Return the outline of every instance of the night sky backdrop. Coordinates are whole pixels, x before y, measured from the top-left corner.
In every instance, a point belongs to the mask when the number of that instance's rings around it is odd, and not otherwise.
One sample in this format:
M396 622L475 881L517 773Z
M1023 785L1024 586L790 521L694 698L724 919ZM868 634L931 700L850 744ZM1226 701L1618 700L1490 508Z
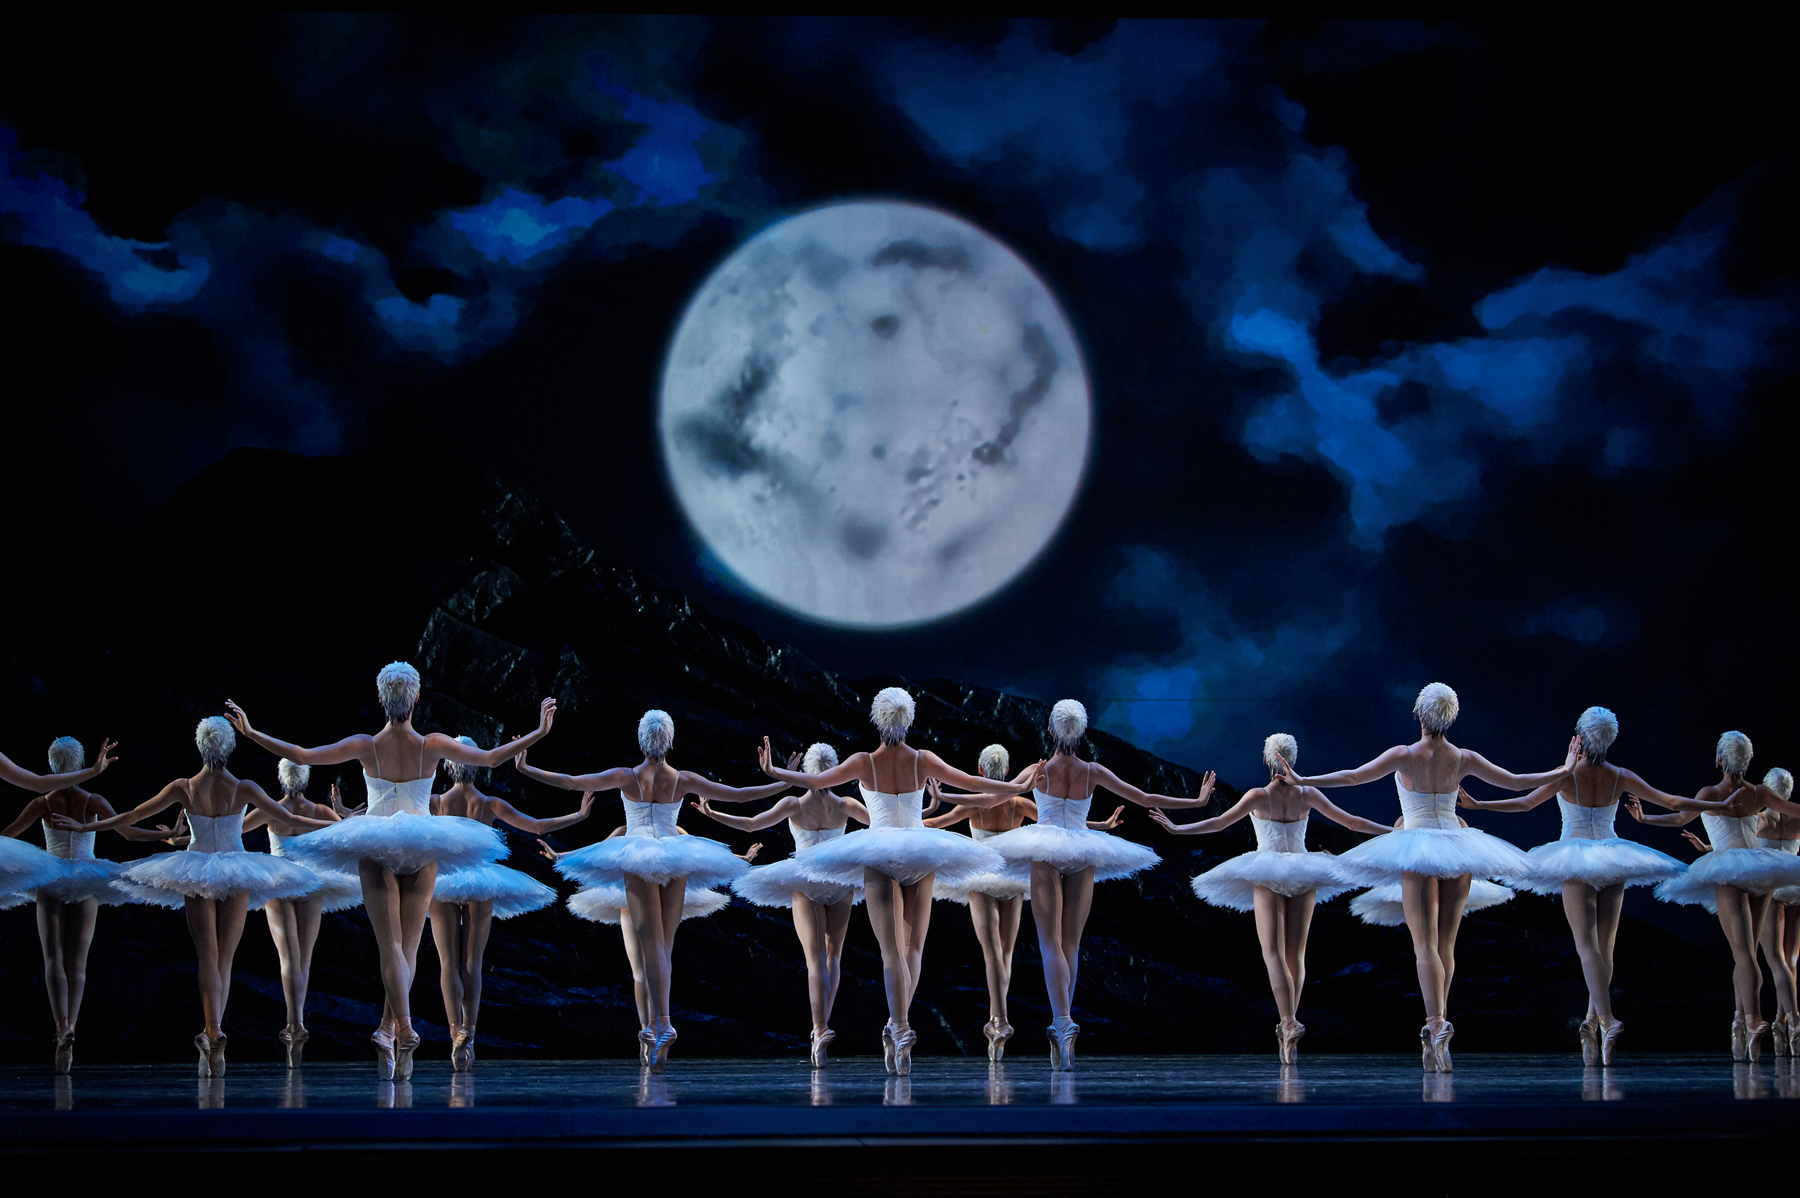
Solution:
M1253 785L1266 732L1295 732L1304 770L1349 766L1415 734L1407 708L1424 681L1449 681L1464 699L1457 740L1521 771L1552 765L1583 706L1605 703L1622 716L1616 757L1667 789L1707 783L1714 736L1736 726L1756 740L1756 770L1795 762L1788 576L1795 305L1793 97L1783 40L1744 26L1223 24L266 17L232 22L84 15L71 24L6 17L0 48L0 278L5 290L8 619L26 633L63 574L106 555L193 473L240 445L414 460L394 474L393 509L429 521L435 491L492 467L541 494L593 545L838 670L956 678L1047 699L1083 697L1101 727L1175 760ZM1056 291L1083 341L1095 397L1095 443L1071 516L1049 548L1010 588L965 614L899 633L854 632L807 623L761 603L720 571L686 525L663 475L654 419L662 351L687 299L721 258L770 222L830 199L877 196L928 202L976 223L1014 247ZM1525 845L1554 834L1546 808L1524 821L1480 820ZM303 585L356 587L355 570L296 561ZM1348 805L1391 819L1392 791L1369 789Z

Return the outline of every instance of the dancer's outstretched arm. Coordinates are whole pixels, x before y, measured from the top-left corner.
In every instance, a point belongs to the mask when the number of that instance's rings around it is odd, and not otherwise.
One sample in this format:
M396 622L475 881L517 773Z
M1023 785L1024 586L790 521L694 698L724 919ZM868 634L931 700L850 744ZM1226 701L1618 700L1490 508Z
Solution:
M1238 822L1251 813L1251 806L1254 801L1267 795L1265 789L1259 787L1243 794L1238 802L1218 816L1188 824L1175 824L1160 807L1150 807L1150 818L1172 834L1181 835L1207 834L1217 832Z
M528 764L526 753L520 752L513 759L516 769L525 776L541 783L568 790L597 792L620 789L635 776L631 768L617 767L595 773L572 776L539 769Z
M573 825L583 821L589 817L595 796L593 791L585 791L577 811L565 816L548 818L532 818L520 812L504 799L483 796L495 818L519 830L541 836Z
M1514 774L1495 765L1476 752L1464 749L1462 763L1465 773L1497 787L1519 791L1529 791L1553 782L1560 786L1566 784L1572 776L1581 751L1580 736L1571 737L1563 765L1558 769L1531 774Z
M1092 767L1097 789L1104 788L1121 797L1148 808L1185 807L1205 806L1209 803L1216 781L1216 771L1208 771L1204 776L1198 794L1191 798L1180 798L1147 792L1121 780L1107 767L1095 763Z
M1334 804L1317 789L1310 789L1307 795L1310 808L1333 822L1352 830L1374 835L1385 834L1393 829L1345 811Z
M1683 829L1681 835L1702 854L1712 852L1713 848L1708 842L1702 839L1691 831Z
M774 766L770 741L766 737L758 750L759 765L770 777L809 789L824 789L854 781L871 787L875 785L874 762L868 752L857 752L832 769L818 774L807 774ZM953 784L970 793L960 797L967 805L983 807L992 806L1015 796L1021 788L1017 781L987 779L957 770L929 751L918 751L919 776L922 782L932 779ZM1042 762L1031 768L1030 777L1035 778Z
M1732 804L1732 795L1716 801L1708 801L1666 793L1648 785L1634 772L1620 768L1620 785L1621 792L1639 799L1671 810L1696 812L1721 809Z
M63 831L82 832L112 830L138 823L188 799L187 779L177 779L167 785L153 797L133 809L96 820L78 821L69 816L55 815L50 817L51 826Z
M1676 827L1684 826L1700 816L1701 810L1697 808L1672 812L1665 815L1645 815L1637 796L1628 796L1624 801L1629 813L1639 822L1653 826Z
M117 743L107 738L103 744L94 764L82 770L59 774L40 775L20 767L0 752L0 780L20 788L39 794L80 785L96 777L116 760L112 753Z
M1767 809L1787 815L1800 816L1800 804L1783 798L1770 788L1762 784L1745 781L1740 788L1727 798L1726 805L1740 801L1746 791L1750 792L1758 803Z
M757 786L737 788L721 784L689 771L679 771L677 779L675 798L677 802L691 795L715 802L737 803L754 801L773 797L789 789L792 784L778 781Z
M1541 786L1527 795L1503 799L1487 800L1476 800L1459 786L1458 793L1458 803L1459 807L1509 813L1517 813L1531 810L1557 795L1562 788L1562 782L1551 782Z
M227 714L239 734L274 754L305 765L329 765L356 761L371 775L378 773L379 765L373 737L367 734L356 734L331 744L309 748L291 744L252 728L245 711L234 702L226 701ZM441 732L424 735L425 754L463 764L490 768L502 764L547 735L553 723L556 707L555 698L544 698L540 704L540 723L533 731L489 750L482 750Z
M713 809L708 798L702 797L692 806L702 814L726 826L743 831L757 831L770 827L799 812L801 796L790 796L782 799L764 812L749 816L729 815Z
M1327 788L1360 785L1379 780L1396 772L1408 760L1408 746L1395 746L1360 767L1320 775L1306 776L1297 775L1285 760L1277 757L1275 769L1290 784L1303 787Z

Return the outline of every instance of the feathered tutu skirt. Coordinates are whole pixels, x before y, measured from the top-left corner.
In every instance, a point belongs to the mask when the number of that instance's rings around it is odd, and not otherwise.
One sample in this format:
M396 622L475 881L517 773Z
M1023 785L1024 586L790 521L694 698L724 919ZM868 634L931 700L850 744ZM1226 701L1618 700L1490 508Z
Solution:
M0 896L0 911L35 901L39 896L65 903L73 903L94 899L102 905L118 905L130 903L132 898L114 883L128 864L103 859L85 858L60 859L46 853L57 864L56 875L34 887Z
M1002 857L1005 863L1005 873L1028 884L1033 862L1044 862L1066 876L1091 867L1095 869L1095 882L1114 880L1130 876L1159 863L1159 856L1147 848L1123 838L1085 828L1070 828L1032 823L998 835L983 843Z
M62 860L44 850L10 837L0 837L0 892L24 894L57 879Z
M314 869L356 875L361 861L371 861L398 875L409 875L436 861L441 871L490 864L506 856L507 848L499 831L474 820L399 812L391 816L355 816L294 838L283 844L286 855Z
M1316 890L1316 901L1325 902L1353 889L1339 874L1336 856L1322 852L1288 852L1257 850L1239 855L1192 879L1191 888L1199 898L1212 905L1240 911L1254 910L1254 888L1261 886L1287 898Z
M693 835L654 836L638 834L628 834L599 841L559 857L555 864L556 871L586 887L623 886L626 875L635 876L658 886L685 876L691 888L709 889L728 884L751 868L720 842Z
M555 901L557 891L517 870L495 864L488 864L447 871L440 871L435 881L433 899L441 903L464 904L485 901L493 902L493 919L505 919L547 907Z
M219 901L237 894L247 894L251 905L260 905L272 899L302 898L320 888L320 878L304 866L271 854L234 851L212 853L187 850L165 853L131 864L120 873L115 882L133 902L172 908L182 908L189 896Z
M1772 898L1776 901L1789 906L1800 905L1800 886L1784 886L1772 892Z
M798 893L820 905L831 906L846 900L862 902L861 886L853 887L815 881L804 876L795 856L785 860L753 868L732 882L731 889L738 895L755 905L776 908L791 908L793 894Z
M1403 926L1405 922L1400 882L1393 882L1370 889L1352 900L1350 906L1351 913L1365 923L1382 926ZM1465 914L1507 903L1514 895L1514 891L1504 886L1480 879L1473 879L1464 909Z
M909 886L934 873L944 885L955 886L982 874L1007 872L1004 860L988 846L998 843L1000 836L981 845L968 837L940 829L917 827L885 827L857 830L799 852L792 858L800 875L813 881L854 888L864 884L864 870L873 869Z
M627 905L627 895L623 886L603 885L580 890L565 901L569 911L577 917L592 922L616 925L621 923L621 912ZM715 890L690 888L685 892L682 920L705 918L729 905L730 897Z
M1590 839L1566 838L1536 846L1526 854L1531 864L1529 870L1505 879L1510 885L1539 895L1559 896L1563 882L1574 881L1599 889L1621 884L1627 886L1656 884L1679 876L1687 867L1677 859L1636 842L1620 838Z
M1017 898L1030 899L1030 878L1004 872L979 874L965 881L934 887L933 898L968 905L970 893L980 893L996 899L1007 900Z
M1657 885L1654 896L1663 901L1702 907L1716 914L1714 886L1730 885L1754 894L1771 894L1789 886L1800 886L1800 856L1759 848L1713 850L1687 866L1684 872Z
M1401 873L1413 873L1452 879L1468 873L1477 877L1505 879L1530 872L1530 856L1509 842L1473 828L1416 828L1397 830L1371 838L1336 858L1343 880L1368 887L1399 881Z

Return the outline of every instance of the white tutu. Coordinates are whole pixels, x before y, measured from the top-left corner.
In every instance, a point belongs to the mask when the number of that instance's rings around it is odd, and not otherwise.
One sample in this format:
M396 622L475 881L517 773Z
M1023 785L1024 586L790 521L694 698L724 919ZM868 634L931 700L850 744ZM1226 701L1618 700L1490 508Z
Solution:
M1254 907L1254 888L1261 886L1285 897L1294 897L1312 889L1318 902L1328 901L1354 888L1341 878L1334 855L1322 852L1290 852L1259 850L1241 854L1192 879L1191 886L1196 895L1208 904L1240 911L1251 911Z
M603 885L581 890L569 897L565 903L572 914L587 921L616 925L621 924L621 911L627 906L627 896L623 886ZM683 920L708 917L730 904L729 896L710 889L690 889L684 894Z
M933 897L966 905L971 893L981 893L996 899L1006 900L1021 898L1030 901L1030 883L1028 878L1022 878L1010 873L985 873L976 875L968 880L934 887Z
M1542 895L1560 895L1563 882L1577 881L1599 890L1614 885L1649 885L1679 876L1687 867L1680 861L1642 844L1621 838L1594 839L1564 838L1534 847L1528 852L1529 870L1505 879L1512 886Z
M1474 828L1413 828L1397 830L1369 839L1336 858L1343 880L1366 886L1398 881L1401 873L1417 873L1446 879L1470 873L1478 877L1502 879L1529 873L1531 865L1529 856L1512 844Z
M59 875L61 860L44 850L11 837L0 837L0 889L10 893L24 894L40 886L54 881Z
M493 919L505 919L544 908L554 902L557 894L555 890L519 871L495 864L488 864L439 872L435 882L433 898L438 902L460 904L493 901Z
M1785 886L1776 890L1772 894L1773 900L1788 906L1800 905L1800 886Z
M1700 906L1716 914L1714 890L1715 885L1731 885L1753 894L1770 894L1790 886L1800 886L1800 856L1760 848L1714 849L1687 867L1683 873L1657 885L1654 896L1666 902Z
M1350 911L1359 919L1366 923L1382 926L1404 926L1405 920L1400 882L1393 882L1373 888L1351 900ZM1514 897L1514 892L1506 887L1480 879L1473 879L1464 909L1465 913L1476 911L1504 904Z
M800 875L814 881L850 887L862 886L866 869L873 869L909 886L934 873L945 885L957 885L981 874L1005 872L1005 861L988 846L974 842L971 838L939 829L920 827L875 827L851 832L803 851L792 858Z
M785 860L753 868L731 883L731 888L737 895L758 906L778 908L791 908L793 894L797 892L816 903L829 906L848 900L862 902L861 888L814 881L802 875L796 858L791 857Z
M751 868L720 842L697 836L627 834L606 839L562 855L554 865L558 872L586 887L622 886L625 875L636 876L658 886L685 876L691 889L708 889L728 884Z
M116 880L128 863L92 858L57 859L58 876L32 889L0 901L0 909L32 901L41 896L69 904L95 898L101 905L123 905L133 900L116 885Z
M251 905L259 906L270 899L301 897L319 888L319 878L305 867L269 854L237 851L207 852L189 850L165 853L129 865L120 874L116 882L132 901L174 908L183 907L188 896L220 901L236 894L248 894Z
M363 896L360 878L354 875L330 870L315 869L311 871L319 883L310 893L299 896L299 900L319 899L321 912L332 912L354 908L363 905Z
M286 855L312 868L356 875L361 861L372 861L400 876L413 873L436 861L442 871L492 863L506 856L508 851L500 832L475 820L400 812L389 816L364 815L345 819L286 841L283 848Z
M1125 878L1155 865L1161 860L1155 852L1123 838L1083 827L1063 827L1039 823L1024 826L999 835L984 843L1004 859L1008 875L1028 882L1033 862L1044 862L1066 876L1093 866L1096 882Z

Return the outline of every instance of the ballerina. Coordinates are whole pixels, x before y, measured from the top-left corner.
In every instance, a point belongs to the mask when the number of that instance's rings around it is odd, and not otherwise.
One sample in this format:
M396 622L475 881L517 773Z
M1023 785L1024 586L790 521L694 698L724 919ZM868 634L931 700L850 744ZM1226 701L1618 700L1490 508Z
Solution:
M52 827L77 835L132 826L179 804L191 833L184 852L160 854L122 870L118 880L139 901L183 910L196 951L198 984L205 1028L193 1041L199 1052L198 1072L204 1078L224 1075L226 1038L222 1024L229 993L233 963L250 902L261 904L273 898L292 898L315 891L321 882L309 869L271 855L243 851L242 828L246 808L257 807L270 825L291 835L300 829L330 827L330 823L283 809L254 782L233 776L226 765L237 744L230 722L216 715L199 721L194 738L203 764L196 776L173 780L149 800L128 811L100 819L79 820L63 814L52 818Z
M661 1072L677 1034L670 1020L671 961L673 940L681 919L688 885L707 889L730 882L749 868L723 844L700 837L680 835L676 825L682 801L692 794L718 802L739 802L771 797L789 788L785 784L733 789L666 763L674 738L674 722L667 712L652 708L640 718L637 733L643 760L639 765L574 776L553 773L530 766L521 754L515 767L526 776L549 785L577 791L620 790L627 818L627 833L561 855L556 864L557 871L585 886L624 885L636 943L649 981L650 1025L640 1031L640 1056L647 1049L651 1070Z
M64 876L68 868L53 854L9 836L0 838L0 895L8 896L31 892L41 885L53 883ZM0 752L0 780L40 796L80 785L95 778L117 759L111 754L116 745L107 739L94 765L81 770L49 775L39 775L16 765L4 754Z
M1254 911L1256 928L1279 1019L1276 1030L1279 1058L1282 1064L1296 1064L1298 1041L1306 1032L1296 1013L1305 982L1305 946L1315 903L1332 899L1352 888L1341 879L1332 854L1306 850L1305 825L1313 810L1346 828L1374 835L1387 834L1391 829L1341 810L1316 789L1291 786L1276 769L1277 758L1291 768L1297 763L1297 740L1286 732L1266 737L1262 758L1270 773L1270 782L1244 793L1237 803L1215 818L1178 826L1161 809L1151 809L1150 817L1174 835L1215 833L1250 816L1258 846L1192 879L1194 893L1209 904L1239 911Z
M1454 690L1436 682L1422 689L1412 711L1420 724L1421 738L1412 745L1393 747L1359 768L1301 778L1279 757L1274 767L1291 785L1327 788L1363 784L1394 775L1405 821L1403 829L1360 844L1337 859L1344 879L1367 886L1399 881L1426 1014L1421 1036L1422 1064L1427 1072L1451 1071L1449 1044L1455 1029L1445 1015L1454 965L1455 941L1473 877L1507 877L1530 869L1527 854L1505 841L1464 825L1455 810L1461 779L1470 775L1504 789L1530 790L1550 782L1565 783L1580 741L1574 739L1562 769L1520 776L1494 766L1479 754L1449 743L1446 735L1460 708Z
M789 909L806 961L811 1022L809 1061L814 1069L826 1066L828 1045L836 1036L828 1024L841 979L841 958L853 904L861 900L860 888L811 881L799 874L797 854L843 835L850 820L870 824L870 816L861 802L821 789L810 789L800 795L783 797L766 811L754 816L734 816L717 811L702 797L697 810L717 822L744 832L759 831L786 820L795 845L796 856L751 870L731 884L735 893L756 905ZM840 764L833 746L817 742L789 759L788 766L810 774L821 773Z
M1760 787L1744 778L1754 752L1750 738L1735 730L1720 737L1714 759L1722 774L1720 781L1701 789L1692 800L1659 792L1647 786L1631 788L1632 798L1670 809L1670 815L1645 815L1639 802L1627 801L1632 817L1648 825L1679 827L1701 817L1711 843L1704 857L1690 865L1685 872L1656 886L1655 895L1664 901L1702 906L1717 915L1733 956L1733 986L1736 1007L1732 1027L1732 1051L1734 1060L1759 1060L1761 1037L1770 1029L1760 1016L1761 973L1755 957L1771 893L1785 886L1800 884L1800 858L1762 848L1756 842L1757 817L1765 807L1786 815L1800 815L1800 807L1767 787Z
M1763 920L1760 945L1774 981L1779 1013L1771 1025L1773 1047L1777 1055L1800 1056L1800 1015L1796 1015L1796 959L1800 954L1800 886L1785 886L1773 892ZM1789 854L1800 853L1800 819L1767 809L1758 817L1757 840L1761 848ZM1779 767L1769 770L1762 784L1783 799L1792 798L1793 778L1790 772Z
M1095 882L1124 878L1157 864L1160 859L1153 851L1124 839L1088 829L1087 817L1098 786L1143 807L1188 807L1208 804L1216 778L1208 772L1195 798L1180 798L1146 792L1119 779L1111 770L1077 756L1088 725L1086 708L1076 700L1064 699L1053 705L1047 726L1056 748L1049 762L1034 771L1033 798L1037 822L1002 834L986 843L1004 860L1007 874L1028 883L1053 1022L1047 1029L1052 1070L1071 1071L1078 1026L1072 1019L1072 1000L1078 974L1080 944L1090 910Z
M1618 717L1608 709L1595 706L1584 711L1578 720L1579 759L1565 784L1546 784L1524 797L1479 801L1463 793L1458 797L1461 807L1500 812L1525 812L1556 796L1562 821L1560 838L1529 850L1530 869L1508 879L1514 886L1547 896L1561 896L1588 990L1588 1007L1578 1031L1585 1065L1612 1065L1623 1025L1613 1014L1610 992L1616 939L1625 888L1635 885L1652 885L1680 875L1686 867L1677 859L1616 835L1614 828L1620 793L1649 790L1635 773L1607 761L1608 751L1618 733Z
M1007 1008L1016 943L1030 882L1013 874L982 874L963 883L937 887L935 897L969 905L973 927L983 953L991 1016L982 1029L990 1062L1003 1061L1005 1046L1014 1034ZM982 843L1037 818L1037 808L1025 788L1010 800L987 808L958 803L946 813L924 820L926 828L949 828L967 818L972 839ZM978 754L978 773L988 779L1005 779L1010 769L1010 755L1003 745L992 744ZM1104 832L1120 825L1125 807L1119 806L1107 821L1087 821L1087 827ZM935 798L961 799L932 782L927 785ZM1017 787L1026 788L1035 765L1012 780Z
M277 951L288 1022L278 1034L287 1068L299 1068L309 1034L303 1021L312 959L323 913L353 908L363 902L359 879L347 873L320 868L312 870L320 884L313 892L294 898L272 898L262 905L271 937ZM305 793L310 777L310 768L283 758L277 769L282 796L278 803L292 813L329 823L342 819L334 783L330 807L307 800ZM267 826L271 855L286 858L285 836L257 810L250 813L243 823L244 832Z
M125 864L95 858L93 833L70 833L51 827L52 816L108 818L116 813L104 798L72 784L33 798L0 836L17 838L35 822L41 824L47 853L57 865L53 875L30 888L0 898L0 909L34 902L43 957L45 987L55 1027L54 1066L58 1075L71 1072L76 1028L85 988L86 967L99 905L118 905L132 901L112 881ZM51 743L47 759L56 776L73 776L82 771L86 751L77 739L61 737ZM116 833L129 840L169 839L176 829L115 828Z
M439 871L428 913L440 962L440 982L452 1044L453 1073L467 1073L472 1067L481 994L483 961L493 919L506 919L548 906L557 898L555 890L519 871L492 863ZM430 800L431 812L435 816L467 818L489 827L497 821L539 837L586 820L592 808L593 792L584 793L577 811L565 816L543 819L525 816L504 800L485 795L474 786L476 767L448 760L443 764L453 786ZM458 742L478 749L472 738L457 737Z
M342 821L284 847L296 859L329 870L357 873L377 947L385 998L382 1020L370 1038L376 1047L379 1074L386 1080L409 1080L419 1039L411 1024L409 993L416 970L417 952L438 870L493 863L507 852L499 832L476 822L430 818L430 788L440 760L492 768L549 734L555 714L555 699L541 700L538 726L524 736L485 752L441 733L419 734L411 724L420 689L420 675L408 662L393 662L377 673L377 693L388 722L376 735L355 734L328 745L305 749L257 731L237 703L226 704L239 733L274 754L308 766L356 762L363 769L368 798L365 816Z
M889 1019L882 1032L884 1066L889 1074L910 1075L912 1049L917 1037L909 1023L909 1009L916 990L930 918L934 881L955 884L1004 869L1004 862L991 850L967 837L923 826L924 790L929 779L952 783L972 793L962 801L971 805L993 805L1011 798L1019 788L1011 782L971 776L951 767L931 752L912 749L905 741L916 711L912 697L900 687L887 687L876 693L870 715L882 743L873 752L858 752L835 767L812 774L776 768L767 737L758 751L759 763L771 777L815 791L856 781L872 826L816 845L796 854L796 868L804 879L847 887L862 886L872 928L880 946Z

